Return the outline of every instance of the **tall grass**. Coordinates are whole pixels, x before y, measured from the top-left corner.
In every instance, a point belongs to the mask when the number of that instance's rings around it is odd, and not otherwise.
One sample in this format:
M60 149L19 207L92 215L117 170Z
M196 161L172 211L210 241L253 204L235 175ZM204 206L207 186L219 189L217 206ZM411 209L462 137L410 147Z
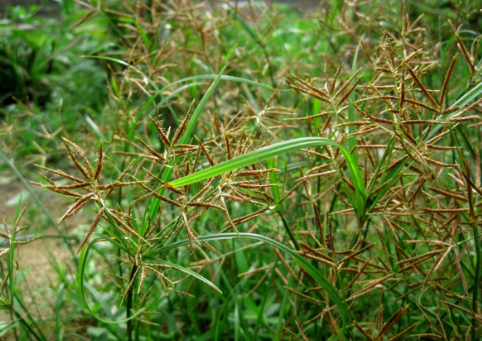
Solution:
M68 334L96 339L139 340L177 339L190 340L374 340L431 339L476 340L481 337L480 292L481 257L479 228L481 211L480 120L482 97L480 41L481 28L476 4L464 2L453 8L436 2L328 2L305 17L286 8L249 2L246 7L207 8L189 1L152 1L129 3L81 3L88 11L74 26L74 33L95 18L108 21L115 48L90 54L87 58L106 65L109 96L99 120L84 124L84 135L65 129L63 160L42 167L43 179L35 184L72 200L60 221L89 210L90 226L79 241L74 280L65 277L57 287L55 329L58 340L71 322L87 326L87 331ZM23 325L23 337L37 338L40 329L33 318ZM63 320L62 308L76 312Z

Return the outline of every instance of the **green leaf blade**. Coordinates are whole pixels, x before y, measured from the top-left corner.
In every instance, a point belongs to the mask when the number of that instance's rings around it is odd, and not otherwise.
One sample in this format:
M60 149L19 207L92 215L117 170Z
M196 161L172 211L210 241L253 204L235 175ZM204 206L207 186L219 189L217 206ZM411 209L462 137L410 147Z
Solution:
M282 142L255 150L240 156L211 167L176 180L170 183L171 186L176 187L180 187L211 178L228 172L234 170L239 169L270 158L302 149L319 146L329 145L341 148L336 142L328 139L316 137L306 137Z

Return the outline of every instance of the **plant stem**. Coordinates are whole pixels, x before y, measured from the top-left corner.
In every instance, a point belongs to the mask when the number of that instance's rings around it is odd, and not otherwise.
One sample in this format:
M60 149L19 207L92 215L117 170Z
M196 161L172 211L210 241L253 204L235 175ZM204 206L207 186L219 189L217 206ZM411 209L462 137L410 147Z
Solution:
M36 339L36 340L41 341L45 340L45 338L40 337L35 331L28 323L25 319L25 316L23 316L13 308L13 304L10 308L10 309L18 320L19 322L25 329L25 330L29 332L27 334L29 338L32 336Z
M479 236L477 223L473 223L473 229L474 237L476 252L476 258L475 273L472 297L472 309L475 315L477 313L478 299L478 292L480 285L479 286L480 276L481 258L480 245ZM471 335L471 340L474 341L476 340L476 320L473 316L471 326L472 324Z
M278 213L283 223L283 225L289 237L293 243L295 247L295 249L300 250L300 247L293 234L289 227L289 226L281 211L278 211Z
M127 294L127 300L126 304L127 304L126 318L128 319L127 324L127 329L128 341L132 341L132 319L129 319L131 317L131 312L133 297L133 288L134 286L132 282L136 273L137 273L137 266L138 265L134 264L131 270L131 272L128 284L129 286Z

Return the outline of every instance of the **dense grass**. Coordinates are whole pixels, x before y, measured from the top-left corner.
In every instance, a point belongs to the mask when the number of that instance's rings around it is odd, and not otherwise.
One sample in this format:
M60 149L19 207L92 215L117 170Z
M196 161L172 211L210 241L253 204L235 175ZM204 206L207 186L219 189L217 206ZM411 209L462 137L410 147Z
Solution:
M59 279L47 284L51 302L43 302L52 314L36 312L30 297L36 295L19 283L26 273L15 265L15 250L32 245L14 240L20 234L21 202L11 218L15 231L0 234L11 245L3 251L1 307L10 313L11 321L4 325L2 337L19 340L82 339L106 340L400 340L405 339L477 340L482 338L480 220L482 205L480 135L482 102L481 5L475 1L325 1L307 16L282 6L251 2L245 7L208 5L190 1L65 2L60 20L43 19L16 9L5 23L11 33L3 38L0 53L10 93L1 98L2 131L1 142L2 170L10 169L36 195L25 180L41 187L43 196L49 190L71 200L64 214L46 222L57 227L63 245L71 252L71 263L53 266ZM58 225L82 211L89 224L67 231ZM40 215L52 216L39 199Z

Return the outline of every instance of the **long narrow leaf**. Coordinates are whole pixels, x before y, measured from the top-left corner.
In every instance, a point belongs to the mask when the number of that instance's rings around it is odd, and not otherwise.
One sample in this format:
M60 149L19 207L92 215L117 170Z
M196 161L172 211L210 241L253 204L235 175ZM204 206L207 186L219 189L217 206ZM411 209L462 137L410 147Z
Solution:
M225 66L215 79L210 87L206 92L193 114L188 123L186 129L179 142L179 144L188 144L191 137L200 115L202 112L207 102L217 87L225 70Z
M210 98L214 92L218 85L225 68L223 68L218 75L206 92L191 117L184 132L179 141L179 144L184 144L188 143L191 137L197 122L207 102ZM160 203L160 199L154 198L153 197L153 201L149 208L148 217L153 220L158 210ZM170 180L173 170L174 159L171 159L169 163L169 167L166 167L162 175L162 181L167 182ZM151 220L147 219L144 219L144 231L147 226L147 223ZM161 196L164 192L165 188L163 188L158 192Z
M210 286L220 293L222 294L222 291L215 285L207 279L206 278L191 270L177 264L164 260L158 259L154 259L155 262L162 264L164 264L175 269L190 275Z
M334 141L325 138L317 137L306 137L282 142L261 148L211 167L176 180L169 184L173 187L181 187L217 176L233 170L239 169L244 167L273 157L307 148L319 146L333 146L339 148L345 158L351 174L354 185L362 196L366 199L366 192L358 165L354 162L353 158L348 151Z

